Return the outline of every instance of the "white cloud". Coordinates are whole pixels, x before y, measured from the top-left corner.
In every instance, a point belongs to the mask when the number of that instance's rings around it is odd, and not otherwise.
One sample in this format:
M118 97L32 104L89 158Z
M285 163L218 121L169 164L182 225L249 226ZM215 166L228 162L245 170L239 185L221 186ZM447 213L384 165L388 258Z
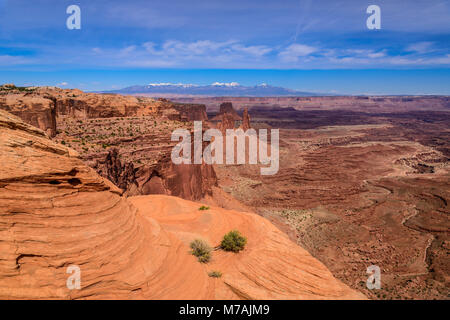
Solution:
M235 44L231 46L232 49L236 51L245 53L256 56L262 56L274 50L264 45L252 46L247 46L247 47L240 44Z
M386 56L386 52L384 51L381 51L377 52L373 52L367 54L369 55L366 55L370 58L382 58Z
M200 55L210 53L219 50L227 49L235 41L218 42L207 40L200 40L193 42L183 42L175 40L169 40L163 43L162 48L163 53L169 55L186 55L190 56L194 55Z
M322 45L310 45L306 43L293 43L271 47L263 44L257 45L251 45L235 40L222 41L204 40L188 41L168 40L161 43L152 42L136 43L119 48L109 47L77 47L70 50L50 47L32 58L20 56L0 55L0 66L15 66L30 64L54 65L93 66L148 68L228 68L245 69L249 68L262 69L266 68L329 69L353 67L357 68L402 67L450 66L449 56L433 42L419 42L411 44L400 53L393 55L388 48L375 48L360 46L353 48L345 48ZM74 51L78 52L75 56L68 53Z
M410 52L414 52L422 54L431 52L435 51L433 47L433 42L420 42L409 45L406 49L406 51Z
M301 57L307 56L313 53L318 51L318 49L314 47L306 45L300 44L292 44L279 53L279 56L283 62L296 62L300 59L298 58Z
M69 84L66 82L62 82L57 84L59 86L66 86Z
M7 66L14 65L18 65L32 63L33 61L24 57L20 56L2 55L0 55L0 65Z
M119 54L122 56L126 56L135 51L137 47L138 46L132 45L127 47L126 47L120 50Z

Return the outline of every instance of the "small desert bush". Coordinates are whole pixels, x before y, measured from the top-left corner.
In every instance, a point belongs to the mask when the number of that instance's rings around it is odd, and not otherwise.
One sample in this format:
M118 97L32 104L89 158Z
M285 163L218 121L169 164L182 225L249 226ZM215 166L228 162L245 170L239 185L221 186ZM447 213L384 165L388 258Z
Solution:
M228 251L238 252L244 249L245 246L247 242L247 239L243 236L241 235L239 231L235 230L233 230L226 234L223 239L220 246L223 250Z
M213 271L208 273L209 277L218 278L220 278L222 275L223 274L219 271Z
M209 210L210 209L209 206L205 206L203 205L198 209L201 210Z
M190 248L192 249L191 253L198 258L198 261L202 263L206 263L210 261L211 257L211 251L212 249L205 240L196 239L190 243Z

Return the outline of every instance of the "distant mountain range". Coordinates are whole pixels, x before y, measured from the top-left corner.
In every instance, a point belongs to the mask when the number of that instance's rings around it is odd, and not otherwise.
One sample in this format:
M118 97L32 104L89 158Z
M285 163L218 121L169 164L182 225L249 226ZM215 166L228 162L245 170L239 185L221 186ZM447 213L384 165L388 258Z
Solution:
M299 91L281 87L277 87L266 84L262 84L254 86L243 86L236 82L224 83L215 82L214 84L207 85L160 83L154 83L142 86L138 85L132 86L117 90L105 91L102 93L113 93L135 95L149 95L156 96L159 94L163 95L194 96L200 95L203 96L225 96L236 97L249 96L256 97L279 96L316 96L319 94Z

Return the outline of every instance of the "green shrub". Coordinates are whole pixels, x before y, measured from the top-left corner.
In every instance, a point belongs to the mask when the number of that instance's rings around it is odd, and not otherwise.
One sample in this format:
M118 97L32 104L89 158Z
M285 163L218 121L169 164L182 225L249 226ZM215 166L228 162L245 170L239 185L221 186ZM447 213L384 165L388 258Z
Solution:
M241 235L239 231L235 230L233 230L226 234L223 239L220 246L223 250L228 251L238 252L244 249L245 246L247 242L247 239L243 236Z
M209 206L205 206L203 205L198 209L201 210L209 210L210 209Z
M198 261L202 263L206 263L210 261L211 255L211 248L206 241L198 239L196 239L190 243L190 248L192 249L191 253L198 258Z
M213 271L208 273L209 277L218 278L220 278L222 275L223 274L219 271Z

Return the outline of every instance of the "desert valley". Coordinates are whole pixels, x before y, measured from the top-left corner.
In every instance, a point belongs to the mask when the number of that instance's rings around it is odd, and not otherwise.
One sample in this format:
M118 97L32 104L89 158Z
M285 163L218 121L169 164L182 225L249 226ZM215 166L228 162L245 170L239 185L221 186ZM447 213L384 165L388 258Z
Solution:
M450 287L450 204L450 98L446 96L184 97L153 98L142 95L101 94L54 87L18 87L8 84L0 87L0 223L0 298L5 299L413 299L448 299ZM194 164L173 164L170 153L176 144L170 134L177 129L193 130L193 121L202 121L204 129L279 129L279 171L273 175L260 175L260 165ZM247 247L238 253L219 250L222 237L231 230L239 230L247 239ZM194 239L204 239L214 248L210 262L201 264L190 252L190 245ZM382 287L371 291L366 285L367 269L372 264L381 268ZM70 290L66 285L69 265L79 265L82 274L80 290ZM220 272L220 277L212 277L210 272Z

